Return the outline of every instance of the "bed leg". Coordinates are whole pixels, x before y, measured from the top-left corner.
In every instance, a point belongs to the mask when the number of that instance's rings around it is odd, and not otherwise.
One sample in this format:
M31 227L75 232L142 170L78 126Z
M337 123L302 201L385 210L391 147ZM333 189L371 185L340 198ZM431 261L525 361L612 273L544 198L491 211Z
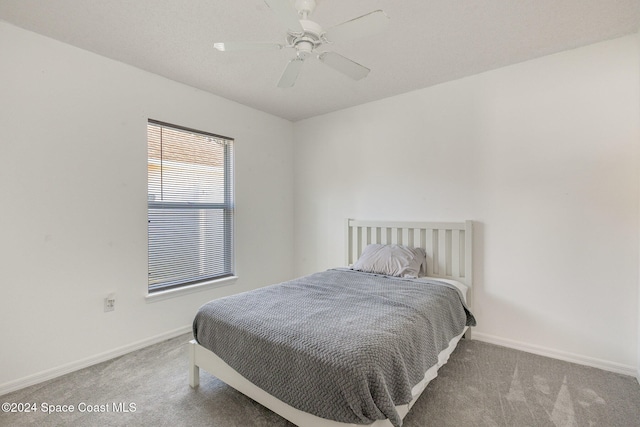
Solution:
M465 333L464 334L464 339L470 340L472 339L471 332L471 327L468 327Z
M196 364L195 358L196 346L196 342L193 340L188 343L189 349L189 383L192 388L195 388L199 386L199 368Z

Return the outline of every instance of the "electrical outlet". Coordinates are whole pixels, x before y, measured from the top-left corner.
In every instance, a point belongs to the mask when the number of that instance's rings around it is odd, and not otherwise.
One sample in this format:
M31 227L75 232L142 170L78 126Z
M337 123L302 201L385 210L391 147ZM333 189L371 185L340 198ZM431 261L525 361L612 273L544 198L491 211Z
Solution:
M104 310L105 312L114 311L115 309L115 294L112 293L107 296L104 300Z

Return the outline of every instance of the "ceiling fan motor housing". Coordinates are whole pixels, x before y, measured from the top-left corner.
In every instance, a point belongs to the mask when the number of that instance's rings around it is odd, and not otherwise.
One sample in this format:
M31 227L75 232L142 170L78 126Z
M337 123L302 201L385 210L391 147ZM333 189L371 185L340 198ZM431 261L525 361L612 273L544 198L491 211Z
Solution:
M299 52L310 53L317 47L323 43L322 36L325 33L320 25L312 21L301 18L300 23L304 31L302 34L296 33L288 33L286 39L288 45L296 48Z

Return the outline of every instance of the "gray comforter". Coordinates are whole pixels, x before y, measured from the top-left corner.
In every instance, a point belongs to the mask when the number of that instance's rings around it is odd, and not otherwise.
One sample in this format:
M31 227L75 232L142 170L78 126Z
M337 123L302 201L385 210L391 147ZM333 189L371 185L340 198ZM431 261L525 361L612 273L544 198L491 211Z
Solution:
M439 352L448 346L449 341L463 331L465 325L475 326L475 319L463 303L461 294L455 287L442 282L395 278L343 269L334 269L248 292L211 301L200 308L193 323L194 336L198 343L209 349L254 384L293 407L320 417L345 423L370 424L376 420L388 418L395 427L403 424L394 406L410 403L412 387L422 380L427 369L436 364Z

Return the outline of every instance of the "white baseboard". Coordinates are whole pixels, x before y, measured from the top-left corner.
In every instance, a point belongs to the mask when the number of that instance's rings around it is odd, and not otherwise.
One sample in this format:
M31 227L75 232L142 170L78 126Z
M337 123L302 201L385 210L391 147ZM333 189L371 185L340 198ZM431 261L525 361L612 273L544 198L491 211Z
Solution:
M633 366L590 357L548 348L516 341L474 331L472 339L519 350L543 356L565 361L597 368L604 370L634 377L636 377L640 383L640 372Z
M188 325L124 346L83 359L50 369L15 380L0 385L0 396L11 392L61 376L126 354L189 332L192 330L192 326Z
M191 331L193 327L189 325L121 347L80 360L5 383L0 385L0 396L39 383L112 359L183 334ZM640 384L640 370L635 367L620 364L613 362L579 355L524 343L473 331L473 339L518 350L605 370L635 377Z

